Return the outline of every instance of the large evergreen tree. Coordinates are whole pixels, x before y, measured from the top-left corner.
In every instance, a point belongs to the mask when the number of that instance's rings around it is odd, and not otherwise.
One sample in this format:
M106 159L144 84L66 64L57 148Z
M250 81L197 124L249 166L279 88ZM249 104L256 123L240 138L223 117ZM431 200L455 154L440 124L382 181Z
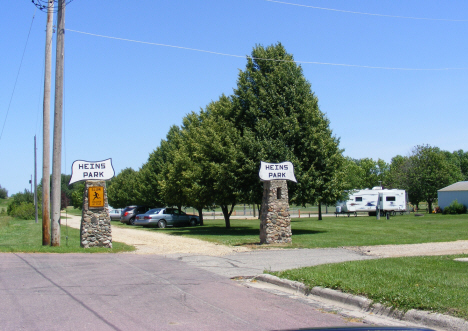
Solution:
M290 161L294 164L298 181L297 185L289 185L290 195L296 203L304 204L309 203L332 203L341 197L343 190L343 175L344 159L339 148L339 140L333 136L329 126L329 121L319 109L317 98L311 89L311 85L304 77L300 66L295 63L292 55L287 53L281 43L266 47L256 46L248 60L246 69L240 73L233 98L234 108L230 116L242 133L243 140L242 145L249 170L243 187L248 189L244 192L253 203L261 203L262 187L258 178L259 161L274 162Z

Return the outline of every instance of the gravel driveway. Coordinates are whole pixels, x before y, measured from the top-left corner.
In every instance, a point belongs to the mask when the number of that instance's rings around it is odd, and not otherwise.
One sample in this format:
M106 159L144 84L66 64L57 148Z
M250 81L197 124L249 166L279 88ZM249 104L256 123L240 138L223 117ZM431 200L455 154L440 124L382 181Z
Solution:
M196 239L179 236L174 236L154 231L143 231L138 229L124 228L113 226L112 231L113 241L123 242L136 247L137 250L128 254L155 254L159 255L180 254L187 254L213 256L229 255L238 252L246 252L252 250L246 247L237 247L220 245ZM389 257L418 256L439 255L468 254L468 240L461 241L417 244L346 247L343 248L368 256ZM80 228L81 216L68 215L66 220L63 214L62 224L75 228Z
M180 254L188 254L214 256L219 256L231 254L237 252L243 252L251 250L245 247L233 247L211 243L197 239L178 236L174 236L154 231L145 231L140 229L136 229L129 226L124 228L113 226L116 222L111 222L112 230L112 240L125 243L137 247L136 251L131 252L128 254L155 254L159 255ZM62 214L62 219L61 223L68 226L79 229L81 222L81 216L68 215L66 220Z

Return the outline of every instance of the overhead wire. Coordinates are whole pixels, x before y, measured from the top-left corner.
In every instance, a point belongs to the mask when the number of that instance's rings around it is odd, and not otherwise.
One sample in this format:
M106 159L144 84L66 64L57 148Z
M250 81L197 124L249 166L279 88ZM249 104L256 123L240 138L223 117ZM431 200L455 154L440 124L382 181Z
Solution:
M35 8L31 22L26 41L25 46L23 52L18 70L13 88L13 89L7 109L6 115L5 118L0 135L0 143L2 138L5 127L12 102L18 80L21 70L26 50L31 32L37 9L38 8Z
M403 16L383 14L361 12L345 10L329 8L315 6L305 5L294 3L280 1L274 0L263 0L269 2L287 5L302 7L323 10L332 11L346 13L363 15L374 16L393 18L405 19L420 20L439 21L458 22L468 22L468 20L456 19L451 19L431 18L419 17Z
M306 61L286 60L278 59L260 58L242 55L238 55L219 52L186 47L166 44L142 41L116 37L102 35L69 29L64 29L67 31L98 37L117 40L129 42L145 44L149 45L173 48L206 53L217 55L240 58L247 58L255 60L259 60L279 62L291 62L299 64L309 64L324 65L335 66L350 67L372 69L394 70L407 71L435 71L458 70L467 70L468 68L411 68L395 67L373 66L350 64L339 63L335 63L312 61Z

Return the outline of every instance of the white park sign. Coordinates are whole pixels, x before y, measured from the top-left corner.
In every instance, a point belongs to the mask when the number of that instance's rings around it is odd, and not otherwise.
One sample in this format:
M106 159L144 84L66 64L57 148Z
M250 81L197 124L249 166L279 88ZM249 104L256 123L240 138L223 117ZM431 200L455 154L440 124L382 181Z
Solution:
M262 181L281 180L289 180L294 182L298 182L297 181L294 174L294 168L292 163L288 161L289 162L275 163L268 163L261 161L261 165L259 173L259 176Z
M111 158L101 161L88 161L78 160L73 162L72 167L72 173L69 185L76 182L80 181L93 180L108 180L114 177L115 173L112 164L112 159Z

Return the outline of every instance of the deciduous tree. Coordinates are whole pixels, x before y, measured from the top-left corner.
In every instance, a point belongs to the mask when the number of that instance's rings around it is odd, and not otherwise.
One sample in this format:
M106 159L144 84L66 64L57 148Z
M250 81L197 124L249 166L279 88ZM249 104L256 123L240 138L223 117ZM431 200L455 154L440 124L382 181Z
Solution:
M183 163L190 161L186 171L183 175L190 203L194 206L205 206L211 204L219 205L222 210L226 226L230 229L230 217L234 207L239 201L242 183L241 178L244 174L245 158L240 146L241 139L239 130L235 127L234 123L228 120L225 115L231 111L232 105L231 99L223 95L218 101L210 103L198 116L192 113L184 120L185 130L183 130L184 139L182 155L188 156Z
M123 208L130 205L138 203L136 199L137 193L136 187L137 177L137 172L131 168L125 168L115 177L111 181L107 189L108 197L108 203L115 208Z
M417 206L422 201L427 202L428 210L432 211L432 204L437 198L437 191L442 188L463 179L463 176L459 167L450 160L445 153L438 148L427 145L419 145L414 148L410 156L406 158L399 156L392 159L390 174L392 182L397 184L408 191L408 196L410 201Z

